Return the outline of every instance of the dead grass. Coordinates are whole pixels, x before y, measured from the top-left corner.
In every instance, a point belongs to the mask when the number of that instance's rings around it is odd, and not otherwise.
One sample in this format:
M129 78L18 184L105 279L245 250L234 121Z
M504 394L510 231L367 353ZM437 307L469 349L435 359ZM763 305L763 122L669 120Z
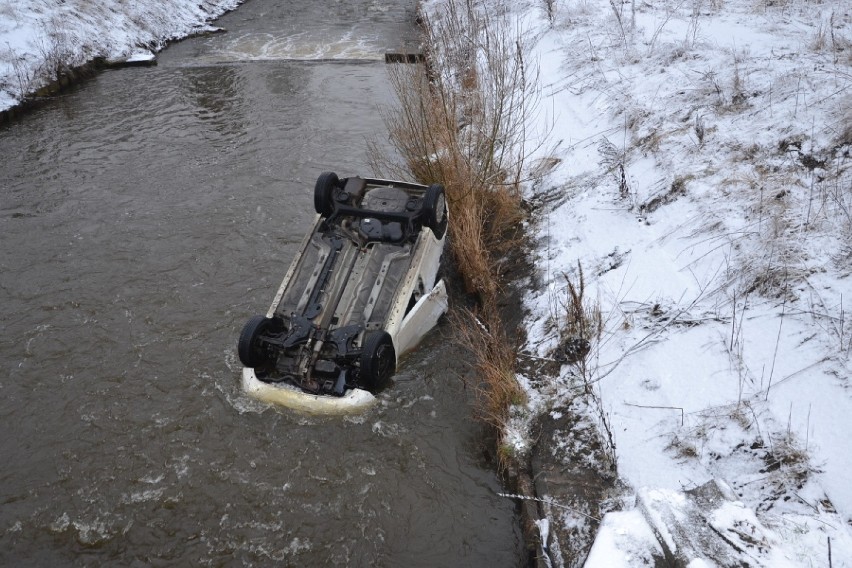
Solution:
M800 481L806 478L813 470L807 450L803 447L795 436L788 432L775 437L770 437L770 449L764 459L766 463L766 471L772 471L779 469L796 481Z
M556 358L571 365L583 385L586 395L591 394L591 386L594 382L594 370L591 361L600 341L604 328L604 323L599 301L587 298L585 279L582 266L578 261L576 273L572 274L564 273L565 287L563 296L556 299L557 311L554 317L559 336L559 351Z
M819 21L808 47L815 52L826 52L830 53L835 64L842 63L849 63L850 59L849 51L852 46L852 40L838 30L843 29L843 16L838 16L836 12L832 11L828 19Z
M423 16L426 50L424 66L397 66L390 68L390 78L400 104L384 112L391 140L403 158L396 162L379 152L375 144L371 145L371 160L374 170L400 177L412 176L422 182L444 184L450 213L449 246L468 293L477 298L477 309L462 312L453 317L461 342L474 354L481 418L500 432L508 417L509 405L521 402L524 396L515 378L516 345L508 339L497 307L502 284L498 261L505 251L520 244L515 240L517 224L524 218L520 190L521 174L526 158L526 122L534 107L535 76L530 76L525 59L524 38L505 21L480 12L473 0L451 0L435 22Z
M563 325L560 330L561 338L578 337L588 341L600 336L602 329L602 321L599 303L587 302L585 291L585 279L582 266L578 261L576 277L567 273L563 274L566 284L567 292L566 297L562 304L565 316Z
M487 144L473 140L474 136L459 128L457 118L461 112L458 94L448 93L429 80L425 69L418 66L400 66L390 70L391 80L400 100L400 107L384 112L392 141L404 159L403 164L389 162L374 146L371 154L375 169L404 177L412 175L423 183L441 183L445 186L450 214L450 248L461 273L467 292L476 296L482 306L493 305L499 293L499 278L493 271L497 255L508 245L504 238L523 217L518 183L509 181L506 171L493 168L485 157L490 150Z
M477 416L484 422L499 432L509 419L511 405L517 405L524 402L525 396L515 377L517 345L509 339L496 311L474 310L458 310L453 315L453 322L460 342L474 357L474 367L478 402ZM503 461L502 453L497 455Z

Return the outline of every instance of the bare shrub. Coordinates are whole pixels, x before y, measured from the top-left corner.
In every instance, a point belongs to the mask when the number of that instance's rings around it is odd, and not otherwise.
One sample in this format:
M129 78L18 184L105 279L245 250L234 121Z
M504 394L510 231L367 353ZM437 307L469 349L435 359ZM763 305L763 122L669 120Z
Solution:
M749 53L745 50L739 53L732 53L732 72L730 83L726 85L720 82L718 73L712 69L702 73L702 80L704 84L704 91L707 95L715 97L714 105L718 111L740 111L747 104L749 96L745 78L741 72L741 66L749 57Z
M43 82L47 82L61 79L75 66L80 65L83 61L79 59L79 51L75 46L75 39L69 33L58 17L53 17L42 25L40 35L34 40L34 46L38 55L42 62L39 71L40 78Z
M424 183L441 182L446 187L451 219L451 248L462 273L468 292L476 294L483 304L494 303L499 288L497 275L492 273L496 253L508 230L522 218L520 187L521 173L525 164L527 139L526 122L536 103L535 78L527 68L524 38L505 21L479 12L471 0L449 1L441 18L433 22L426 19L427 41L426 67L402 66L390 69L391 81L400 102L400 107L384 112L391 139L403 157L403 163L393 163L374 149L371 158L375 169L400 174L408 172Z
M656 43L669 21L676 13L680 6L674 7L666 6L664 17L662 21L655 30L648 44L647 56L652 54Z
M423 183L439 182L445 186L450 214L449 237L450 249L468 292L476 296L480 306L474 311L464 311L453 319L462 342L474 355L482 420L500 430L507 419L510 405L522 402L523 393L515 378L516 346L510 342L501 322L497 304L501 283L499 263L500 254L514 244L514 229L522 218L520 184L527 153L527 122L537 103L537 76L528 69L525 38L504 19L483 13L473 0L450 0L441 14L433 20L422 15L426 37L426 66L397 66L390 68L390 79L400 104L383 112L391 140L402 158L398 161L381 153L375 143L371 144L370 157L374 170L405 178L411 175Z
M706 129L705 122L703 117L697 115L695 119L694 129L698 143L699 147L703 146L706 133Z
M825 49L828 42L828 31L824 22L820 21L809 46L811 50L818 52L822 51Z
M560 344L556 359L570 365L575 377L580 383L582 398L588 405L597 423L597 430L602 452L613 472L617 462L615 438L612 428L610 415L606 411L600 391L596 384L600 378L597 367L597 358L601 345L601 339L605 326L599 299L589 299L582 265L578 260L576 273L572 274L564 273L565 285L564 297L559 300L560 313L556 315Z
M703 4L703 0L694 0L686 33L683 45L686 50L690 49L698 43L700 30L700 17Z
M627 148L623 146L619 148L606 137L602 137L598 145L598 152L601 157L599 164L604 167L607 173L611 173L615 176L619 189L619 196L623 199L629 197L631 192L627 180L625 167L627 159Z
M552 25L554 23L556 15L556 0L544 0L545 9L549 21Z
M828 51L832 56L834 64L841 63L840 58L846 53L846 62L850 61L852 57L849 52L852 47L852 40L836 30L842 26L838 26L836 12L833 11L827 21L820 21L808 47L815 52L821 52Z
M450 212L450 247L463 278L467 292L477 295L482 303L493 303L498 293L497 280L490 275L494 260L489 246L506 222L516 221L518 213L510 214L519 205L520 197L518 192L485 185L482 172L475 167L483 161L474 157L479 152L466 143L457 126L456 118L457 110L455 98L442 96L427 79L423 71L407 67L391 70L391 80L400 98L401 106L400 111L384 113L391 139L405 160L404 164L389 164L384 156L373 150L374 167L404 176L406 171L425 183L439 182L445 185Z
M827 185L826 193L828 198L833 205L834 214L842 227L846 235L852 235L852 175L835 178Z
M624 10L625 3L620 0L609 0L609 3L619 28L619 33L625 52L629 53L633 46L636 27L636 16L635 0L630 0L630 13L626 14Z
M836 25L836 16L835 12L832 12L829 22L829 26L832 51L834 55L834 64L840 63L840 58L841 54L845 54L845 62L847 63L852 62L852 38L846 36L838 33L835 31Z
M838 297L830 296L824 291L815 286L807 280L808 296L807 294L808 310L813 322L829 340L829 344L836 346L837 351L841 358L848 358L852 350L852 324L844 304L844 296L841 292ZM845 300L848 302L848 295Z
M735 60L733 79L732 77L731 100L731 104L735 106L742 105L747 99L747 97L742 77L740 73L739 65Z
M40 88L54 81L61 80L75 67L85 62L85 55L75 44L79 41L70 35L60 19L54 17L40 25L39 34L30 42L35 54L27 55L19 54L7 43L1 58L10 63L12 70L11 77L7 81L11 90L21 102L25 101Z
M25 56L19 54L7 44L7 50L0 55L3 59L10 62L12 69L12 73L10 81L10 86L13 93L16 93L19 101L25 100L26 96L34 90L36 82L36 74L32 67L29 65Z

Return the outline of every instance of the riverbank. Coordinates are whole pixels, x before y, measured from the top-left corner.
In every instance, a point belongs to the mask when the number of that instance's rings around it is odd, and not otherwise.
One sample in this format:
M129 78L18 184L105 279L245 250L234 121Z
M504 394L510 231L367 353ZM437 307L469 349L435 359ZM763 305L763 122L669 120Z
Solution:
M9 117L13 108L27 105L39 97L49 95L90 72L105 62L122 62L149 59L169 42L200 33L216 31L210 22L228 11L235 9L243 0L206 0L202 2L187 0L168 0L161 2L137 2L121 10L115 9L113 1L99 0L74 5L44 0L22 0L0 6L0 113Z
M850 464L844 441L852 405L848 392L852 347L851 296L852 124L852 20L843 2L666 2L653 6L592 1L504 3L495 0L476 6L511 21L525 42L529 74L539 76L539 105L526 117L529 146L524 197L529 206L536 270L529 278L527 337L518 362L528 403L514 405L504 437L519 462L545 457L537 472L541 535L553 565L582 565L590 549L594 565L629 565L657 559L776 566L842 565L852 560L852 497L846 479ZM609 490L580 502L551 480L569 479L581 465L603 480L618 473ZM710 550L681 539L708 530L724 535L726 550ZM689 517L700 500L705 524L674 527L659 519ZM428 2L436 21L449 3ZM717 488L712 499L697 497L710 482ZM744 526L758 545L743 543ZM598 525L607 529L595 541Z

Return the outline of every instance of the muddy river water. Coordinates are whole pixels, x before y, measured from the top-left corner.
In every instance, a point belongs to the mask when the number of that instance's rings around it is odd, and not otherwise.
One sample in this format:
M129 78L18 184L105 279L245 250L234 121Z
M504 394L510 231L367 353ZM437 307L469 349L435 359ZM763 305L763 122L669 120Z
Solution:
M0 544L1 566L64 566L68 565L519 566L524 555L513 501L504 498L492 466L484 462L482 433L472 418L471 394L460 378L460 356L442 325L405 362L395 381L369 413L346 418L309 417L255 403L242 395L234 344L246 318L265 311L313 215L312 186L319 172L368 173L365 139L388 145L378 106L392 102L382 54L414 47L414 2L279 0L251 0L219 22L229 33L180 42L161 54L158 67L108 70L0 130Z

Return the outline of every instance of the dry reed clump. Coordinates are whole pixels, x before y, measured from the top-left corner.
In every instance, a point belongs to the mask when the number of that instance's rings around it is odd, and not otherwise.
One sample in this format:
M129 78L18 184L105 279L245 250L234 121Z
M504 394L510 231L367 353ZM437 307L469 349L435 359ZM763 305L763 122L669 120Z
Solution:
M423 67L405 67L391 68L391 81L400 99L400 108L385 112L385 120L389 127L391 140L404 158L405 164L390 163L373 148L372 155L374 167L404 176L408 172L423 183L442 183L445 187L451 222L449 226L451 251L460 270L467 292L476 295L482 305L494 304L499 292L498 280L492 272L494 256L507 230L521 219L520 196L517 186L490 185L481 168L482 160L472 152L471 143L465 133L460 132L455 118L459 112L455 98L445 97L429 80Z
M590 386L594 381L592 376L594 372L590 364L590 355L593 350L593 344L599 343L604 326L600 303L589 299L586 295L585 280L582 265L578 261L576 277L564 273L566 285L565 297L558 300L560 312L557 316L560 344L559 358L572 365L582 381L587 394L591 393Z
M520 187L520 176L524 161L525 123L530 107L529 97L516 91L530 91L530 82L526 75L520 38L513 38L504 27L477 14L471 2L450 2L443 18L434 26L424 18L431 50L426 53L427 66L399 66L390 69L390 79L401 105L384 113L391 140L403 156L403 164L390 162L373 148L373 165L398 175L409 173L424 183L440 182L445 186L450 210L451 250L460 267L467 291L477 296L482 304L492 303L500 289L493 273L494 259L507 247L506 236L522 218Z
M515 378L516 348L507 335L496 311L482 311L460 310L453 314L453 322L462 345L474 355L475 362L473 366L477 380L478 418L499 432L508 419L510 414L510 406L522 403L524 399L523 391Z
M508 406L523 399L515 377L516 348L504 331L497 304L501 288L498 259L513 244L514 229L522 218L520 180L525 158L526 122L533 107L535 78L529 77L524 58L523 39L504 21L481 13L472 0L449 0L445 11L433 21L423 16L427 65L390 67L390 79L400 105L384 112L391 140L403 159L396 163L378 151L376 144L370 145L373 169L404 177L411 175L423 183L440 183L445 186L450 215L449 234L450 249L467 291L478 300L477 312L464 312L453 319L462 341L473 352L480 381L481 417L499 430L508 416Z
M598 336L602 329L602 319L599 305L590 303L586 300L585 289L585 278L581 263L577 262L577 275L574 279L567 273L563 274L566 284L566 297L560 303L565 315L560 328L560 335L563 340L574 337L586 340L590 340Z

